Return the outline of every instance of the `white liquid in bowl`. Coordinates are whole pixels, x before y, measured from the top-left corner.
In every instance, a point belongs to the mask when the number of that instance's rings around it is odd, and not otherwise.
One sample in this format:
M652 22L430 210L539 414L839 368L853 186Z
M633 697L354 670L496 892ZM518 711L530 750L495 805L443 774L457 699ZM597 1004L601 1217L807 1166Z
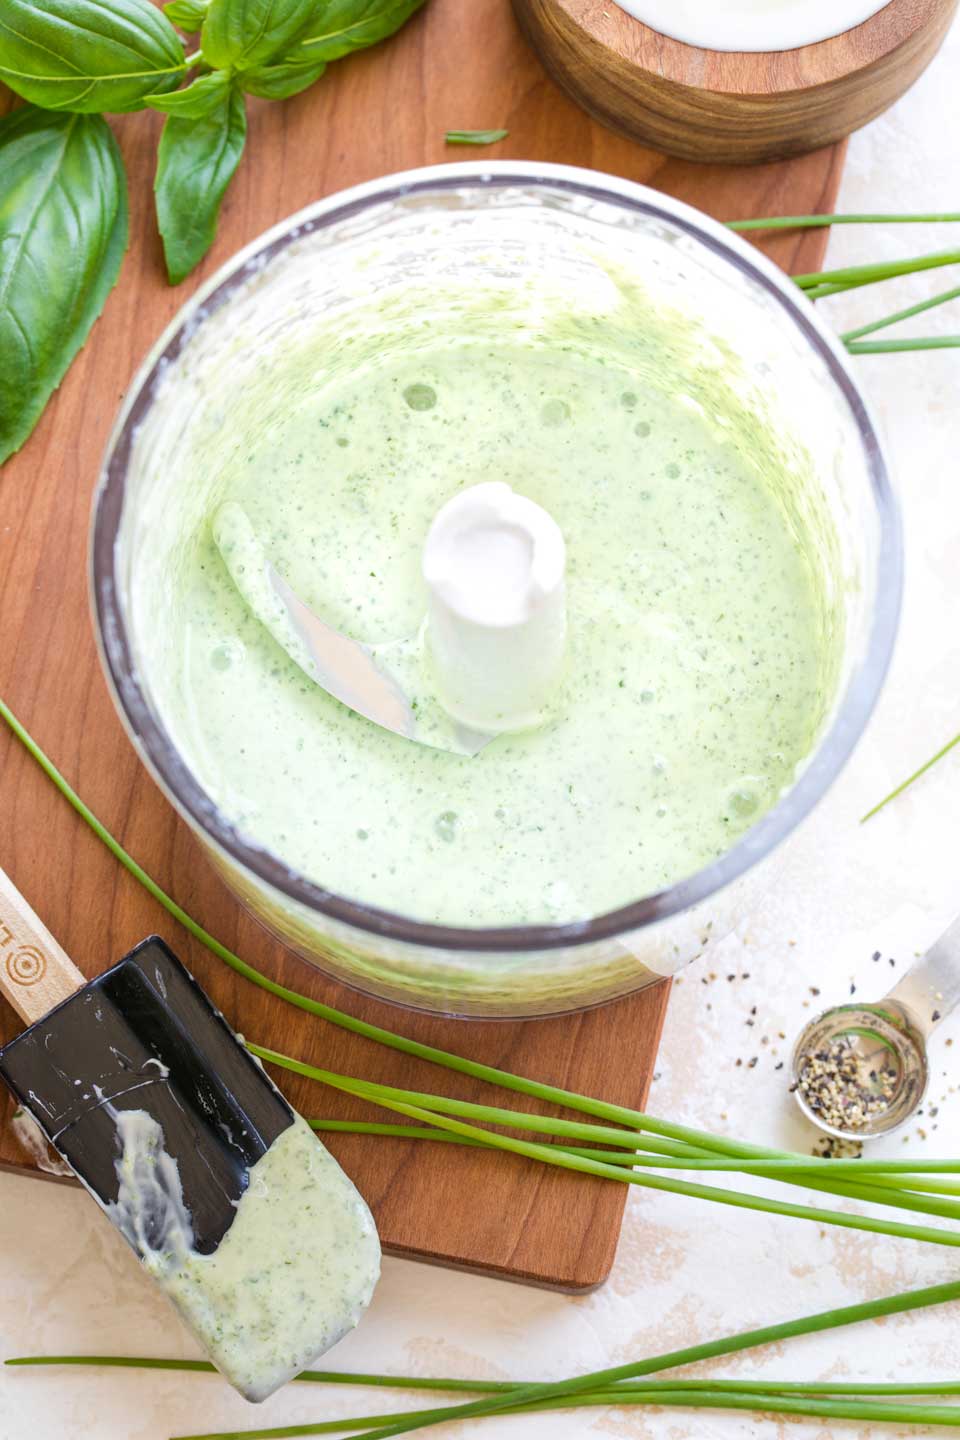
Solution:
M618 0L621 8L656 31L692 46L724 51L759 52L788 50L819 42L858 26L885 7L888 0L781 0L659 0Z

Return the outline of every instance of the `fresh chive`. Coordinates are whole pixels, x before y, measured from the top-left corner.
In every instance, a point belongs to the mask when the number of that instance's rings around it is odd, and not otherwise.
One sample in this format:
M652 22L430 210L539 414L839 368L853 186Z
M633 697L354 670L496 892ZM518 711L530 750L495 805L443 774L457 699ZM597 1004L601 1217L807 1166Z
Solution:
M472 1114L488 1110L496 1117L495 1123L554 1132L566 1122L429 1096L338 1075L247 1041L248 1049L260 1059L404 1115L547 1164L602 1178L746 1209L938 1244L960 1247L960 1231L937 1229L802 1205L641 1172L572 1153L561 1146L537 1144L470 1125L413 1102L420 1097L430 1106L446 1105L457 1114ZM805 1174L800 1181L804 1186L940 1216L955 1217L959 1210L953 1202L924 1198L890 1190L883 1192L866 1186L822 1185Z
M712 1152L721 1151L723 1168L738 1169L848 1198L954 1219L960 1218L960 1205L954 1200L935 1200L908 1193L915 1185L910 1175L922 1167L922 1163L892 1162L890 1172L883 1174L883 1162L833 1160L762 1149L695 1132L686 1132L699 1138L704 1148L650 1138L632 1131L616 1131L598 1126L583 1126L564 1120L408 1091L338 1076L253 1044L249 1047L258 1057L302 1075L361 1096L371 1102L411 1114L399 1101L418 1107L416 1119L425 1117L442 1126L444 1122L429 1112L444 1110L451 1114L572 1139L601 1140L676 1156L681 1163L668 1166L662 1161L658 1168L695 1169L700 1166L683 1162L717 1158ZM599 1160L595 1153L556 1146L537 1158L572 1169L585 1168L565 1161L564 1156ZM470 1129L471 1138L501 1148L490 1132ZM944 1161L946 1173L960 1173L960 1162ZM620 1174L623 1183L643 1184L641 1177ZM853 1183L836 1182L835 1173L855 1175ZM643 1168L645 1161L615 1160L617 1164ZM807 1209L807 1219L833 1213ZM729 1165L732 1156L743 1164ZM592 1171L614 1179L607 1171ZM655 1189L658 1183L651 1179L646 1182ZM907 1163L906 1172L894 1167ZM715 1199L721 1192L709 1192Z
M908 1179L911 1185L924 1183L921 1177L931 1174L960 1175L960 1159L907 1160L863 1157L859 1158L806 1156L801 1154L788 1158L773 1158L762 1161L700 1156L674 1160L631 1153L586 1149L581 1152L590 1156L615 1155L628 1163L639 1163L679 1170L696 1169L723 1171L736 1170L765 1177L792 1172L816 1174L819 1168L834 1173L869 1176L896 1176ZM404 1138L445 1141L456 1138L430 1128L343 1120L310 1119L308 1123L318 1132L363 1133L398 1136ZM526 1129L527 1112L509 1111L514 1128ZM441 1097L427 1096L433 1103L432 1108L442 1108L447 1104ZM646 1137L638 1133L636 1140L640 1150L647 1147ZM942 1192L948 1194L960 1193L959 1188Z
M667 1370L822 1331L949 1302L960 1298L960 1281L847 1306L679 1349L643 1360L601 1370L558 1383L525 1386L496 1398L471 1402L405 1416L400 1422L364 1432L365 1440L380 1440L431 1425L503 1412L518 1405L535 1409L534 1402L548 1402L571 1396L583 1397L600 1389ZM179 1437L179 1440L269 1440L277 1435L276 1431L256 1430ZM308 1427L289 1427L280 1435L325 1433ZM928 1407L909 1407L918 1424ZM875 1412L868 1416L848 1414L841 1418L882 1418ZM922 1423L941 1423L925 1416ZM960 1424L960 1409L953 1412Z
M825 299L868 284L960 261L960 252L949 251L900 261L885 262L794 276L794 282L813 300ZM750 232L832 227L846 224L951 223L960 221L960 212L910 213L841 214L768 217L727 222L727 227L741 233ZM960 296L959 287L842 335L841 339L852 354L873 354L955 348L960 344L959 337L938 337L913 339L905 342L863 345L857 344L861 337L921 313Z
M505 129L489 129L487 130L448 130L445 134L445 144L450 145L462 145L483 146L496 143L508 137L509 131Z
M960 287L954 287L933 297L891 314L871 323L841 334L840 339L849 347L850 343L875 332L916 316L960 297Z
M868 341L849 342L846 347L849 353L854 355L879 354L915 351L928 351L960 348L960 335L920 337L900 340Z
M860 824L864 823L875 815L912 785L960 743L960 733L949 741L933 756L862 817Z
M508 1392L518 1388L521 1382L478 1381L441 1377L396 1376L373 1373L305 1370L293 1378L296 1382L341 1386L355 1386L411 1390L480 1393ZM17 1367L53 1366L57 1365L149 1369L216 1374L220 1373L210 1361L151 1357L62 1355L10 1357L3 1362L6 1366Z
M676 1387L661 1391L638 1391L626 1397L614 1392L599 1392L527 1404L505 1405L496 1412L505 1415L540 1413L545 1411L632 1405L670 1408L745 1411L768 1416L783 1415L960 1428L960 1407L892 1404L872 1401L819 1400L814 1398L756 1397L747 1392L702 1392ZM179 1440L293 1440L297 1437L337 1434L346 1430L360 1433L358 1440L376 1440L447 1422L444 1408L343 1418L307 1424L179 1437ZM365 1429L372 1423L386 1428Z
M806 291L817 290L822 291L826 286L832 290L858 288L908 274L960 263L960 249L950 250L894 261L884 261L792 276L795 284Z
M863 1177L874 1186L901 1188L906 1191L960 1198L960 1181L936 1181L925 1178L928 1174L960 1174L960 1161L895 1161L860 1159L840 1159L797 1156L796 1160L773 1159L762 1162L718 1158L669 1161L656 1156L563 1144L561 1148L570 1154L625 1167L694 1170L732 1171L785 1181L807 1188L821 1189L829 1193L843 1193L833 1183L817 1185L814 1165L828 1166L831 1179L837 1173ZM372 1134L490 1149L496 1149L489 1142L450 1133L427 1126L419 1127L384 1123L309 1119L308 1123L319 1132ZM862 1193L858 1196L870 1203L884 1203L903 1209L902 1198ZM929 1213L956 1218L956 1210L938 1207L929 1208ZM515 1112L516 1128L524 1129L523 1112Z
M790 216L758 218L726 222L728 228L738 232L787 229L798 229L831 227L835 225L891 223L947 223L960 222L960 213L879 213L875 214L835 214Z
M606 1393L616 1397L641 1390L651 1393L666 1389L749 1393L753 1395L872 1396L923 1396L940 1397L960 1395L960 1381L849 1382L819 1381L813 1382L768 1380L760 1381L681 1377L668 1380L644 1379L640 1384L627 1380L612 1385ZM349 1387L475 1393L509 1393L536 1383L532 1381L471 1380L447 1377L400 1376L365 1372L332 1372L307 1370L294 1377L295 1382ZM175 1358L118 1356L55 1355L10 1357L3 1364L14 1367L74 1366L153 1369L193 1373L220 1374L212 1362Z

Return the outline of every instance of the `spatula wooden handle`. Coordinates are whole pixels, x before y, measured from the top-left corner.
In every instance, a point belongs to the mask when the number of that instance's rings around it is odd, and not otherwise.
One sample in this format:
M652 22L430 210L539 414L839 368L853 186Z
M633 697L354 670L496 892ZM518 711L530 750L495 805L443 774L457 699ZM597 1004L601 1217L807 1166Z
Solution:
M33 1024L87 983L87 978L71 961L4 872L0 868L0 995L6 998L24 1021Z

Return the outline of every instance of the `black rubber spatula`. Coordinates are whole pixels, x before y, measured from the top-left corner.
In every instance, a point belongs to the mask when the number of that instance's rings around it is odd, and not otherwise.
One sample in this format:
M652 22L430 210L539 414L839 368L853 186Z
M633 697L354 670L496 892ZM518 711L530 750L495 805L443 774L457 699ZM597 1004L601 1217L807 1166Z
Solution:
M149 938L98 977L88 983L0 869L0 992L31 1027L0 1051L0 1075L162 1284L229 1380L251 1399L262 1399L352 1328L369 1299L379 1268L379 1248L370 1214L354 1187L239 1041L180 962L158 937ZM311 1291L298 1316L287 1316L282 1299L294 1280ZM250 1189L251 1169L259 1164L256 1179L270 1181Z

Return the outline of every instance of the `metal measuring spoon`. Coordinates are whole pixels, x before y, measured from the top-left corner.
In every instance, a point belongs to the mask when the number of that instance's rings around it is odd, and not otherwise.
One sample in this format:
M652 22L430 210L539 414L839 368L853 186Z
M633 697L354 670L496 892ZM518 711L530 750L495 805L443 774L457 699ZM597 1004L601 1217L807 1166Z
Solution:
M792 1091L801 1110L816 1126L835 1137L856 1141L888 1135L906 1123L922 1103L929 1079L926 1040L942 1019L960 1003L960 922L958 918L883 998L876 1002L842 1004L826 1010L809 1022L798 1038L792 1058Z

